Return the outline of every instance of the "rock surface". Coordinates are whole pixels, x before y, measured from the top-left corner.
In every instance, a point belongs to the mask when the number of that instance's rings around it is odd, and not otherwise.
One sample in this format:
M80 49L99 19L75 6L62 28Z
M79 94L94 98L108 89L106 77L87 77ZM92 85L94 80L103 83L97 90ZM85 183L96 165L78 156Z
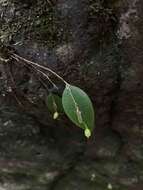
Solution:
M69 82L83 88L90 96L96 109L96 125L95 132L92 138L87 142L83 135L82 131L74 126L63 116L57 122L53 120L45 105L45 95L49 92L43 87L51 88L51 85L44 79L41 86L41 78L32 70L19 61L13 60L7 65L0 64L0 167L0 190L88 190L101 190L106 189L125 190L142 189L143 177L143 134L142 129L143 117L143 107L142 62L143 58L142 31L143 21L142 17L143 3L141 0L113 0L109 1L91 0L43 0L37 1L29 0L0 0L0 38L2 43L10 47L17 54L29 60L37 62L52 69L57 72ZM62 88L62 84L54 78L50 77ZM3 56L1 51L0 49L0 56Z

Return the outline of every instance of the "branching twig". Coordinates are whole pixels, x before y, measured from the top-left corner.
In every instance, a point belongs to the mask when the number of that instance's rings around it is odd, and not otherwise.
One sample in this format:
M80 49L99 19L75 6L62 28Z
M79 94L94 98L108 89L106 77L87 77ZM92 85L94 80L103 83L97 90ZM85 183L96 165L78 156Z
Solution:
M63 82L65 83L63 84L68 84L64 79L55 72L52 70L44 66L40 65L39 64L32 61L30 61L14 53L12 54L12 58L14 58L16 60L22 60L29 65L34 65L32 66L38 67L46 71L47 71L55 76Z

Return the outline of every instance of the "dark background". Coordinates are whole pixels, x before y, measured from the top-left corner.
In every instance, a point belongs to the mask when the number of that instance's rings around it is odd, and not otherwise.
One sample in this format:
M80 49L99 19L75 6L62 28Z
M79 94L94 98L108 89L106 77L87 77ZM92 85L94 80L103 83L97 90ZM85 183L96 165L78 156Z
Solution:
M111 187L116 190L142 190L143 172L143 99L143 86L142 84L143 72L142 60L143 56L142 31L143 21L142 16L143 4L142 0L54 0L50 1L42 0L0 0L0 37L1 41L4 45L9 46L19 55L33 61L48 67L54 70L69 82L85 90L91 98L94 105L96 115L95 130L90 140L86 140L81 129L76 128L64 115L59 120L54 121L48 111L44 100L48 91L44 89L33 71L20 62L11 60L9 65L0 64L0 189L5 190L95 190L111 189ZM55 82L60 86L59 80ZM13 77L15 81L15 85L12 81Z

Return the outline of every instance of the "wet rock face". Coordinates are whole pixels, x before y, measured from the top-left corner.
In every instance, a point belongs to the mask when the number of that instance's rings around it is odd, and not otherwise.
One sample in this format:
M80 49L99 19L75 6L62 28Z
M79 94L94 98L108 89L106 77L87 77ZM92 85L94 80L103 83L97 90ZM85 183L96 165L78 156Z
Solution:
M143 48L142 43L142 27L143 21L141 18L141 11L143 8L143 3L140 1L130 1L127 3L126 12L122 8L121 11L118 33L121 43L121 47L123 59L120 70L121 74L120 90L118 94L116 109L117 113L115 115L113 127L126 135L127 138L142 138L142 109L143 105L142 92L143 88L142 83L142 61L143 57L142 52Z
M61 130L56 132L58 134L52 132L53 125L51 129L49 122L47 127L38 122L30 116L25 113L21 112L17 108L3 105L0 109L0 135L1 139L0 148L0 188L6 190L12 189L13 190L27 190L31 189L42 190L52 189L56 181L72 168L75 165L79 158L82 154L83 147L85 146L82 139L72 138L72 131L67 130L63 130L66 134L61 140L60 136Z
M143 55L142 34L143 18L142 20L143 2L140 0L128 0L124 1L120 0L105 1L95 0L47 0L36 1L0 0L0 38L2 43L10 48L17 54L28 59L49 67L57 72L71 83L81 87L91 96L96 112L96 128L92 141L87 144L81 131L73 127L71 123L64 118L56 122L52 120L46 108L44 99L47 92L34 71L17 60L11 60L8 66L0 64L0 134L1 138L0 149L0 188L4 190L29 190L33 188L37 190L54 189L70 190L99 189L97 190L109 189L124 190L141 188L143 178L142 166L143 154L143 149L141 145L143 141L142 122L143 107L142 64ZM48 82L44 81L48 88L51 88ZM11 81L13 77L15 84ZM4 56L1 50L0 55Z

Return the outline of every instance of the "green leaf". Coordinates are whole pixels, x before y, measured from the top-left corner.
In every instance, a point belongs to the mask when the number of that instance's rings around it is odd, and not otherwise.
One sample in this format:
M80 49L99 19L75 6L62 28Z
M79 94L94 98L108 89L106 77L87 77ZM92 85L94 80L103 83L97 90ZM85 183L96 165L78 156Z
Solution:
M51 113L57 113L55 112L59 113L63 113L64 112L62 104L62 98L57 95L51 93L46 97L45 102L46 100L46 104L48 108Z
M69 119L78 126L84 129L87 137L88 135L88 137L92 134L90 134L94 127L94 111L92 103L90 99L86 93L78 87L67 84L64 90L62 97L62 102L64 110Z

